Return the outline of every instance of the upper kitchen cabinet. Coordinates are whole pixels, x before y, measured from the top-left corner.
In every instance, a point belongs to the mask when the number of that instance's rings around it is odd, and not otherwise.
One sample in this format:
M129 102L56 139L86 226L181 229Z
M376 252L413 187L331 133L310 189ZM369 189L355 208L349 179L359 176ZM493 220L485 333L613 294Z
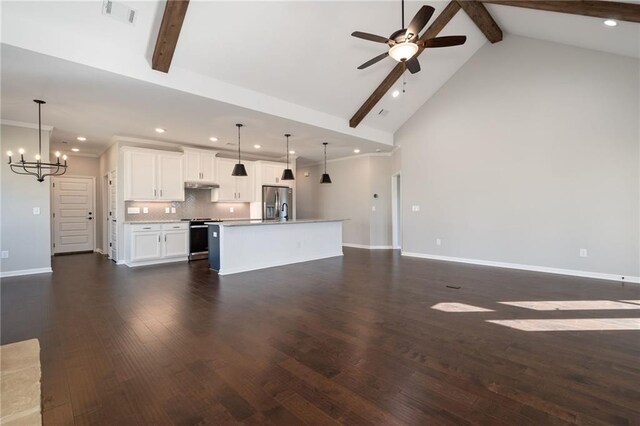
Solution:
M210 151L190 149L184 149L184 157L185 171L184 182L200 182L215 183L217 177L216 174L216 151Z
M283 172L286 168L286 163L271 162L263 161L256 161L255 164L256 174L257 190L260 190L263 185L273 186L271 185L293 187L293 181L281 180Z
M211 200L215 202L251 202L255 201L255 168L253 162L242 161L247 171L248 176L244 177L235 177L231 175L234 167L237 162L235 159L217 158L216 166L217 174L216 182L220 186L212 190L212 196Z
M124 157L123 179L124 183L124 200L139 200L146 201L151 200L184 201L183 160L181 153L126 147L122 149Z

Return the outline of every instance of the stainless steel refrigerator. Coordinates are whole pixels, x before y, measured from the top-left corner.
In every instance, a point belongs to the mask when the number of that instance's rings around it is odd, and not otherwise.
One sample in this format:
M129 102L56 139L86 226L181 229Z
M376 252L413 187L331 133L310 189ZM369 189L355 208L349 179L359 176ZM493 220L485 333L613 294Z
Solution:
M262 220L292 220L294 208L293 192L292 188L280 186L262 186L262 204L263 208L262 215Z

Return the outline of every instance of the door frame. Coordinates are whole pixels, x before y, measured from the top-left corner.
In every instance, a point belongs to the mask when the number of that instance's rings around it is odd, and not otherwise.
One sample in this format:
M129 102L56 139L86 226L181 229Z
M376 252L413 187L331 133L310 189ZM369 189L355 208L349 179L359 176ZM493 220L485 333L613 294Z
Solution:
M402 249L402 234L401 218L402 214L401 205L402 200L401 193L401 172L399 171L391 175L391 205L392 227L392 249Z
M101 254L105 255L110 256L109 249L109 240L110 236L108 235L109 229L109 203L109 173L102 176L102 207L101 205L103 211L101 213L103 219L102 222L102 241Z
M56 240L55 236L57 231L56 226L56 222L53 216L55 212L54 205L55 207L55 197L53 184L63 179L69 179L78 178L91 179L94 193L92 199L92 210L94 213L94 217L92 229L93 235L93 246L92 250L96 252L97 235L96 222L95 217L97 216L96 207L96 199L97 195L96 180L96 176L70 175L64 175L62 176L52 177L51 182L51 218L50 216L52 234L51 243L51 251L52 255L56 255L56 250L54 246Z

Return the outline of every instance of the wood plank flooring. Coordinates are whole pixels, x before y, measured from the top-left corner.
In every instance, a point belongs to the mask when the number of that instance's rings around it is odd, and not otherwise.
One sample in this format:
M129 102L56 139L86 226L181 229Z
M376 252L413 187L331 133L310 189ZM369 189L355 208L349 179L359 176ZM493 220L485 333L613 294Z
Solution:
M94 253L53 258L54 274L3 279L1 287L1 344L37 337L41 343L43 412L44 425L117 425L294 424L547 425L640 425L640 331L525 332L486 322L492 319L640 318L640 310L539 311L497 303L503 301L640 300L638 285L399 257L398 252L346 249L343 257L223 277L208 270L206 261L130 269L117 265ZM435 303L463 303L493 310L489 312L446 312L430 309Z

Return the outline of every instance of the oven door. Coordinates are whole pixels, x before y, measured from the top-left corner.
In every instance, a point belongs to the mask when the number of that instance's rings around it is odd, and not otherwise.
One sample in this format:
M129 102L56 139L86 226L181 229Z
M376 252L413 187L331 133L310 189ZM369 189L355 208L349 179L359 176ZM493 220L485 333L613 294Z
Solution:
M208 256L208 225L190 225L190 253L189 258L190 260L201 259L206 259Z

